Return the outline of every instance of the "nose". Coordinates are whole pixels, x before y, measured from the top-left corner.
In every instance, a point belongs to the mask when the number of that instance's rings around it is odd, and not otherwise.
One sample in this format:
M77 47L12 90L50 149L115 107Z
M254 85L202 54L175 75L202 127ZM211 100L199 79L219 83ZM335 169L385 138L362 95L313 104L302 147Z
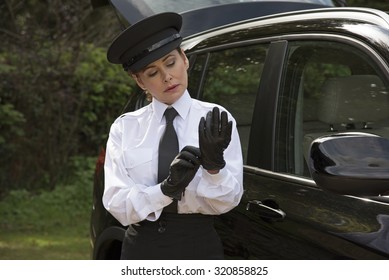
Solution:
M172 80L172 78L171 74L167 71L165 71L164 74L164 82L168 82Z

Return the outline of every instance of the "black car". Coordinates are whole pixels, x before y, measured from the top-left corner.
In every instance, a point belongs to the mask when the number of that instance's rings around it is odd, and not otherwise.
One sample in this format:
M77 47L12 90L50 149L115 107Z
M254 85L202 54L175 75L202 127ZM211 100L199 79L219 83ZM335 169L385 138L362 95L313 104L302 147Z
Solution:
M236 118L244 155L244 192L240 205L228 213L218 217L216 225L223 242L226 258L245 259L389 259L389 196L389 161L389 16L381 11L365 8L331 7L331 3L288 3L276 1L270 4L259 2L223 5L183 12L185 37L182 45L190 60L189 92L195 98L220 104L229 110ZM119 259L124 229L104 208L101 201L104 185L103 175L104 152L101 153L96 170L91 228L92 259ZM147 104L143 94L133 94L127 110L134 110ZM201 14L206 15L208 11L215 19L210 28L192 23ZM232 14L231 10L239 11L239 18L221 16ZM223 10L218 21L217 9ZM255 14L253 10L260 10L260 14Z

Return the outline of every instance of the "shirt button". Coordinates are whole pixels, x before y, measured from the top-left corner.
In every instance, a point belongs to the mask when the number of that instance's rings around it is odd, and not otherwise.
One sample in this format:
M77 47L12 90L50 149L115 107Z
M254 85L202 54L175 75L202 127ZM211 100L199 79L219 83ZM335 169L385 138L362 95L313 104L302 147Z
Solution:
M166 222L164 221L159 221L159 225L158 232L162 234L163 233L166 231Z

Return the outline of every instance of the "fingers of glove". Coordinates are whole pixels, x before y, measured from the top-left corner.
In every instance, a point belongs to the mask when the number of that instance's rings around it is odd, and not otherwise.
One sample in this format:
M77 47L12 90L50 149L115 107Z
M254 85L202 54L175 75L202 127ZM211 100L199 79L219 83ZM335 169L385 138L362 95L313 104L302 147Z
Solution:
M181 150L183 151L187 151L189 152L196 157L199 158L201 157L201 152L199 148L192 146L188 146L190 145L186 146Z
M181 193L186 189L180 186L174 185L173 185L166 180L164 180L161 184L161 192L170 197L177 198L181 198Z
M200 157L196 155L189 151L184 150L186 151L181 151L179 155L177 156L176 160L181 162L182 161L181 165L182 165L188 168L193 167L194 167L200 164ZM183 161L184 161L189 164L184 164Z
M232 128L232 121L229 121L227 125L224 130L224 134L223 136L224 140L223 143L223 147L225 150L228 146L231 140Z
M184 154L183 158L181 156L180 154L180 158L178 157L173 160L170 167L171 173L176 172L185 172L185 170L189 169L193 169L195 165L194 163L187 159L186 159Z
M186 168L181 169L179 166L178 169L172 168L171 168L169 176L163 183L163 190L166 192L182 192L188 185L191 182L195 175L199 167L186 169Z
M220 118L220 114L219 109L218 107L214 107L212 111L211 131L213 136L216 137L219 135Z
M199 139L200 141L205 140L205 128L206 122L204 117L203 116L200 120L199 125Z
M212 111L209 111L206 116L205 127L204 131L206 139L207 138L208 138L212 136L212 122L213 120L212 115Z
M221 113L220 124L220 133L223 134L228 125L228 116L226 111L222 111Z

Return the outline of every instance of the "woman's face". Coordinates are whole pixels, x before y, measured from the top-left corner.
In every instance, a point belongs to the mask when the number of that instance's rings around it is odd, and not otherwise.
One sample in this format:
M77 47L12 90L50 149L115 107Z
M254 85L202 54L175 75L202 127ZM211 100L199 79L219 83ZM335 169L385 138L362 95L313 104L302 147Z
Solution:
M174 49L173 51L156 61L147 66L139 72L132 75L136 82L143 90L147 90L154 98L163 103L170 105L172 104L181 97L187 88L188 82L187 70L189 66L188 60L185 54Z

